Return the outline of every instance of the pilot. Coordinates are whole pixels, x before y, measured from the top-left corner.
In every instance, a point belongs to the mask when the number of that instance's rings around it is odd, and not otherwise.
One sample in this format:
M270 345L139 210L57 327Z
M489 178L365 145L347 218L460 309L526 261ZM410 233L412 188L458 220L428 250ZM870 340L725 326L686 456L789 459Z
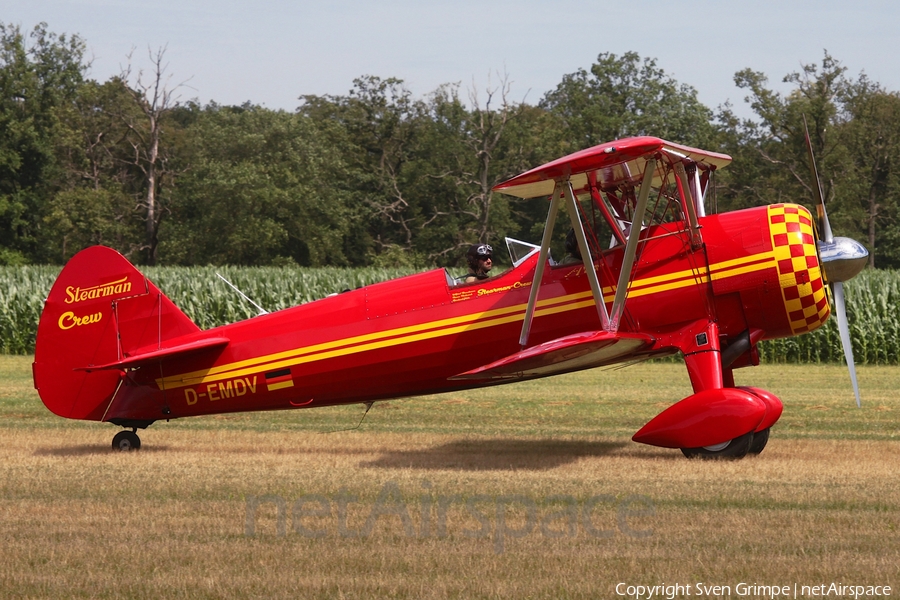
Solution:
M565 246L567 253L565 257L559 262L559 265L566 265L582 263L583 261L578 244L574 228L571 227L566 237Z
M476 244L471 246L466 253L466 258L469 270L467 274L463 277L463 282L468 283L486 279L490 276L488 274L492 267L492 247L487 244Z

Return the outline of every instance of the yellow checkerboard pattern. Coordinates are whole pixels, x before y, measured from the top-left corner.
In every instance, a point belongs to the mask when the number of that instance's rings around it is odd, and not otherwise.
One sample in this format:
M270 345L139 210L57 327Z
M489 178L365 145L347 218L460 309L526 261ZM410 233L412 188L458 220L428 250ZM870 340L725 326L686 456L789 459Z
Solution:
M794 204L777 204L768 206L770 230L784 304L793 334L809 332L821 326L830 315L830 308L818 258L811 214L805 207Z

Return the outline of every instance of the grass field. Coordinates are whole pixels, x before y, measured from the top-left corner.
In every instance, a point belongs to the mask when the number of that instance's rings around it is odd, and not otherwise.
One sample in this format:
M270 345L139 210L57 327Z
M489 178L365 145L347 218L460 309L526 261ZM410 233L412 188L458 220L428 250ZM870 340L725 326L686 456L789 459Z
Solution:
M109 451L114 426L61 420L44 409L30 383L30 357L0 356L0 598L634 598L640 586L690 584L667 597L732 598L792 597L795 583L799 597L853 597L852 591L826 596L815 585L892 586L891 595L900 595L900 367L863 367L858 370L864 406L856 410L845 369L837 366L764 366L737 372L738 384L766 388L783 398L786 408L763 455L734 462L688 461L678 452L633 444L629 436L660 410L691 392L683 365L647 364L622 370L592 371L497 388L375 404L358 429L362 406L200 418L156 424L141 434L144 449L129 454ZM771 588L741 588L740 583L790 587L791 595L774 595Z

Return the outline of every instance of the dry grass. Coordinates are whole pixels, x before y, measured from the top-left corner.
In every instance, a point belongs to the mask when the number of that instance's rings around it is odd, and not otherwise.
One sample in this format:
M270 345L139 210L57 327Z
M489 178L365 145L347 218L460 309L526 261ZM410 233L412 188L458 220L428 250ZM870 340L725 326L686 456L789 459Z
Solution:
M840 367L759 368L741 373L742 382L774 390L786 401L787 409L763 455L737 462L687 461L678 452L631 444L630 434L662 407L687 393L683 366L647 365L622 371L584 373L535 383L376 405L359 430L323 434L319 432L357 424L360 407L189 420L155 425L142 434L143 451L121 455L108 450L114 427L65 421L47 415L29 384L29 360L0 357L0 526L0 597L42 598L460 597L615 598L615 584L707 583L735 586L740 581L770 585L827 584L900 585L900 504L897 429L899 368L861 369L865 409L855 410ZM260 504L248 536L248 499L262 496L284 500L284 535L279 534L275 502ZM585 504L591 505L589 523L583 521Z

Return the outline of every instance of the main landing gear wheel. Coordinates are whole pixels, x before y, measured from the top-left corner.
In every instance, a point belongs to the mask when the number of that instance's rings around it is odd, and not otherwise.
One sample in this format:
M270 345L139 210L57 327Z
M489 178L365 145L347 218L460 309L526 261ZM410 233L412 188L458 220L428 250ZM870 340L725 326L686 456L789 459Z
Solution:
M140 449L141 445L140 439L136 433L131 431L121 431L114 436L112 443L112 449L118 451L128 451Z
M770 428L766 428L753 434L753 440L747 453L756 455L760 454L766 446L769 438Z
M754 440L754 434L752 431L748 433L723 443L711 446L696 448L681 448L682 453L688 458L715 459L735 459L742 458L749 452Z

